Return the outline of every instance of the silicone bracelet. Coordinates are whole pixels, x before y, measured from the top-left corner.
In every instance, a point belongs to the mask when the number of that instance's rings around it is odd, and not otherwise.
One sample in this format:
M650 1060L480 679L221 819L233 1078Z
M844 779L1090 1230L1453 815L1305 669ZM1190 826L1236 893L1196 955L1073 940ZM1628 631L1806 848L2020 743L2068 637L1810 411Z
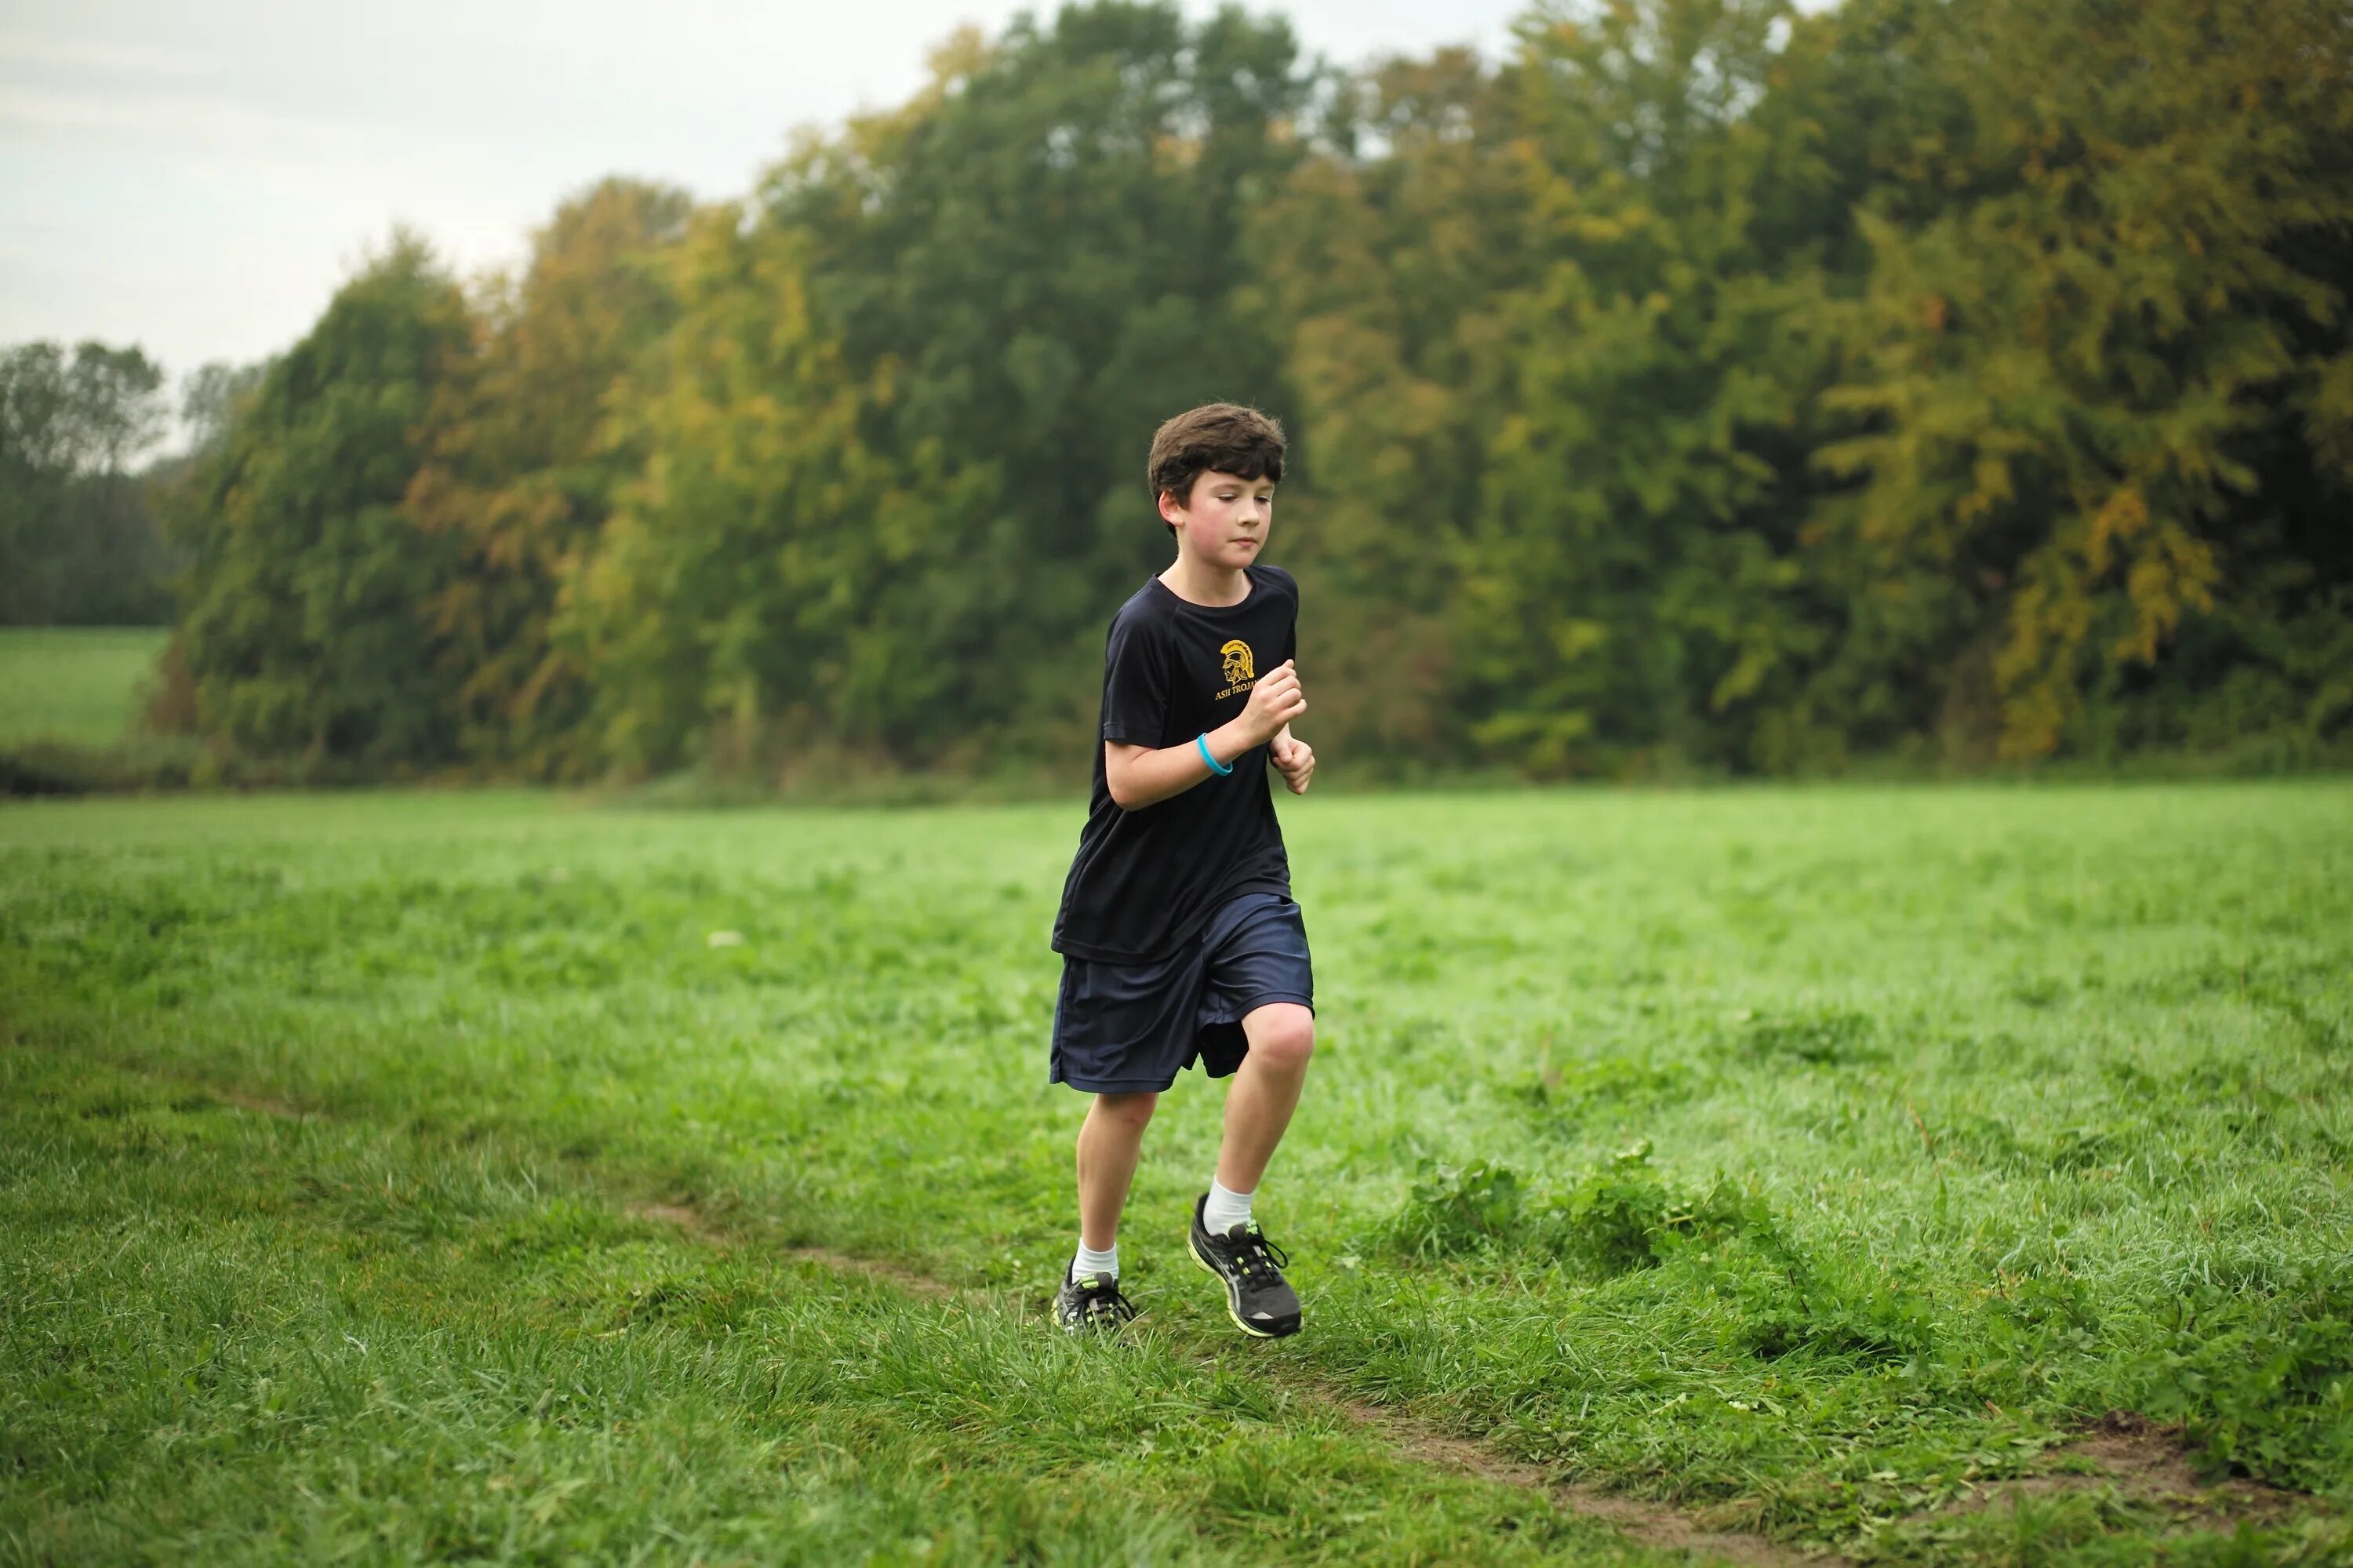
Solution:
M1206 733L1197 736L1197 747L1202 758L1212 771L1219 776L1229 776L1233 771L1233 765L1220 765L1208 747Z

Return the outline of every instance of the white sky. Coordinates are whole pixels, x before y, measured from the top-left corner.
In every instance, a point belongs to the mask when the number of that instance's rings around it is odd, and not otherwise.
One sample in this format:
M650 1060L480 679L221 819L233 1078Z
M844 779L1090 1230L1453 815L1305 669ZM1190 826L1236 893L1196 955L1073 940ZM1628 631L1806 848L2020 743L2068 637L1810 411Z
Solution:
M610 172L664 178L712 198L744 194L795 127L901 101L921 83L929 48L965 21L994 31L1023 6L1015 0L417 0L371 6L312 0L7 0L0 7L0 344L37 338L139 343L175 377L208 360L255 360L298 339L359 256L406 220L464 269L513 260L563 196ZM1342 63L1461 41L1499 52L1522 0L1295 0L1285 6L1307 48Z

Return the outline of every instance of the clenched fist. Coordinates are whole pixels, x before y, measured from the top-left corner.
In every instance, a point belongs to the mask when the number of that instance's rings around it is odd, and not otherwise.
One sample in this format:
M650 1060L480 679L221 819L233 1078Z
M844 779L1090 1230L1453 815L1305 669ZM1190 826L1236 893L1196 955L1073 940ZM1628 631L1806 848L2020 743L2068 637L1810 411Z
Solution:
M1296 738L1278 736L1272 743L1271 757L1274 767L1282 773L1290 790L1296 795L1305 793L1312 779L1315 760L1313 749L1308 744Z
M1295 661L1288 660L1260 679L1253 686L1240 722L1251 730L1253 746L1266 744L1275 738L1283 727L1306 711L1306 705L1295 668Z

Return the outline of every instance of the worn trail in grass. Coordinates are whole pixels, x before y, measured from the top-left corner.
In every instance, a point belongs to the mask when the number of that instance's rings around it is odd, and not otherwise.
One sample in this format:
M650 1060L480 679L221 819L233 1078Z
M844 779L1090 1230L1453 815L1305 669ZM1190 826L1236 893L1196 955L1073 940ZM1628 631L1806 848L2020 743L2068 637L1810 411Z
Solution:
M1285 807L1319 969L1324 1054L1263 1203L1311 1304L1311 1332L1283 1347L1232 1346L1229 1375L1273 1391L1322 1387L1551 1477L1674 1503L1715 1523L1872 1559L2123 1562L2341 1552L2353 1455L2353 1291L2345 1086L2353 1045L2353 789L2313 784L2205 789L1843 790L1315 800ZM300 1103L438 1149L491 1141L610 1194L694 1207L716 1226L878 1258L1008 1298L1042 1296L1067 1247L1067 1146L1079 1105L1039 1082L1055 962L1040 942L1075 821L1067 810L659 816L577 811L533 797L346 798L33 809L0 814L0 971L19 1044L71 1085L95 1063ZM1214 1145L1215 1096L1187 1083L1155 1123L1129 1234L1130 1288L1176 1338L1208 1339L1220 1317L1176 1238ZM2052 1485L2084 1427L2113 1408L2183 1426L2197 1460L2298 1493L2284 1510L2127 1485ZM1103 1494L1149 1510L1184 1551L1243 1551L1232 1522L1105 1471ZM1590 1549L1586 1537L1537 1548L1480 1506L1449 1518L1437 1556ZM1028 1374L979 1331L959 1375L1015 1412ZM1412 1558L1394 1514L1330 1536L1334 1559ZM1303 1519L1349 1516L1345 1467L1293 1477ZM1340 1424L1390 1476L1434 1474Z
M0 1400L0 1463L15 1479L0 1507L0 1553L22 1561L673 1558L680 1561L1177 1563L1261 1560L1431 1562L1476 1539L1500 1561L1645 1561L1598 1528L1520 1492L1434 1473L1244 1369L1214 1369L1152 1334L1112 1347L1074 1347L1000 1304L929 1300L745 1241L691 1240L582 1186L577 1171L488 1138L459 1144L314 1118L289 1122L146 1078L21 1049L0 1056L8 1225L0 1242L8 1391Z

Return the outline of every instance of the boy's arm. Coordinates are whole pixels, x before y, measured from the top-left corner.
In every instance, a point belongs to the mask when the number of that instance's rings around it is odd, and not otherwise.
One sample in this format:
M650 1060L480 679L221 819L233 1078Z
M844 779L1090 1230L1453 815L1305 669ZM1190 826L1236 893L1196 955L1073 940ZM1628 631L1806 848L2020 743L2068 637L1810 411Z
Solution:
M1158 803L1191 789L1213 776L1196 742L1189 740L1158 750L1109 740L1104 743L1106 783L1114 803L1124 810L1135 811ZM1210 754L1229 768L1235 758L1279 736L1306 707L1293 662L1289 660L1255 683L1244 712L1206 736Z

